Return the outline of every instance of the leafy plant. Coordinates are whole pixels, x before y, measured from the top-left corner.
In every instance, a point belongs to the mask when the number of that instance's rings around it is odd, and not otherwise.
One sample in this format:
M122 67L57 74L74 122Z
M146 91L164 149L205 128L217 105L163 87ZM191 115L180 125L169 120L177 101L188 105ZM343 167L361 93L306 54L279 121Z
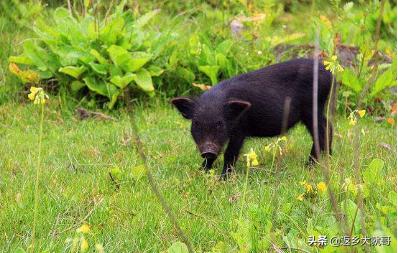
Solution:
M154 46L154 35L143 29L149 20L157 14L156 10L148 13L136 19L131 11L123 11L123 3L116 8L115 13L101 21L95 17L93 11L84 17L74 18L65 8L57 8L52 15L56 24L50 25L43 19L38 20L34 28L37 38L24 41L23 52L20 56L10 56L9 62L24 65L38 73L42 81L55 78L60 86L65 86L75 93L86 87L93 94L107 97L109 101L108 107L112 108L123 91L129 87L137 87L151 96L154 92L152 77L161 75L163 70L153 62L158 52Z
M196 33L190 36L186 47L176 48L171 55L168 64L169 70L174 72L188 82L191 83L197 79L199 74L201 74L208 78L213 86L218 83L221 77L230 77L236 72L235 69L236 65L232 57L231 51L233 44L232 40L226 39L212 47L212 43L203 37L198 36Z

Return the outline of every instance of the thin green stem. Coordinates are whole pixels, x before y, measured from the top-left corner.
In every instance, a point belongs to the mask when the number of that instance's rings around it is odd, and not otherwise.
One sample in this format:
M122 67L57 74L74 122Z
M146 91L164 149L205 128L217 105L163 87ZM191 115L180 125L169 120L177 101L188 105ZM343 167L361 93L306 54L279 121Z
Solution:
M41 156L42 136L43 131L44 113L44 104L41 104L41 111L39 131L38 149L38 153L36 167L35 189L34 196L34 217L33 222L32 235L31 252L34 252L35 244L36 228L38 212L39 194L39 186L40 168Z
M248 166L246 170L245 183L243 193L241 204L241 206L239 218L240 219L242 218L244 205L246 196L247 188L248 184L249 172L251 166L251 162L250 161L250 166Z
M273 171L274 165L276 154L276 150L274 150L272 160L271 167L271 171Z

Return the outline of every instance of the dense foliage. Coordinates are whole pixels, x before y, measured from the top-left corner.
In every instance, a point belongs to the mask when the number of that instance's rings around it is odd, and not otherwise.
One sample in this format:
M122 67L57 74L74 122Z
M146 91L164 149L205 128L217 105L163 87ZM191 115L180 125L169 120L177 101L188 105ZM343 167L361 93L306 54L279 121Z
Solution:
M10 0L0 2L0 117L2 125L0 134L0 252L160 252L188 252L188 247L176 232L178 227L166 214L148 184L148 170L152 171L160 193L178 218L178 223L196 252L226 253L233 252L338 252L351 250L357 252L396 252L397 245L396 140L396 1L288 0L213 0L159 1L137 0L112 1L98 0ZM247 140L237 164L235 173L227 183L219 181L214 170L206 174L199 170L201 161L189 132L189 123L172 110L164 100L177 95L195 95L227 78L295 57L313 57L316 42L326 68L333 73L338 94L335 103L338 113L334 119L333 155L324 157L312 170L308 168L305 160L312 144L303 126L298 126L283 137ZM308 243L310 236L340 237L346 235L359 238L384 236L390 238L390 245L383 247L357 245L353 248ZM136 102L132 116L124 110L109 110L122 107L127 97ZM137 153L138 135L145 147ZM219 159L214 166L216 170L221 168Z
M355 8L357 3L351 2L344 4L334 1L332 8L340 22L332 23L326 15L314 16L308 22L308 29L301 32L288 32L293 28L279 27L284 11L283 4L277 3L246 5L239 3L226 4L215 9L203 4L198 6L206 12L192 12L170 19L167 12L148 10L147 14L139 15L136 5L132 11L132 5L123 3L117 6L107 5L101 2L93 6L88 1L82 14L77 9L73 13L63 8L59 8L37 20L33 25L34 37L24 41L22 55L10 57L9 61L18 65L11 65L11 71L20 76L23 82L32 83L39 81L42 83L55 82L58 89L78 98L89 95L91 99L105 97L108 99L107 107L112 108L125 91L132 92L137 96L140 92L136 88L153 95L156 90L168 96L193 92L193 83L201 85L213 85L224 79L280 61L295 57L312 57L311 49L306 51L303 42L311 44L316 36L316 30L320 30L320 45L326 60L337 53L337 63L341 62L345 66L343 73L334 73L344 86L341 90L337 106L341 110L346 110L356 103L358 96L363 89L370 90L365 100L369 106L385 110L389 106L375 103L378 94L388 87L396 86L394 58L395 14L396 7L387 1L384 7L384 13L377 47L367 41L373 39L377 24L377 20L380 3L376 2L370 3L362 8ZM384 92L382 96L389 100L395 96L389 92ZM339 47L350 45L349 51L340 53ZM375 75L371 67L380 63ZM375 49L379 50L379 57L375 57ZM286 4L284 9L295 7ZM297 47L296 51L288 50ZM368 11L372 15L365 15Z

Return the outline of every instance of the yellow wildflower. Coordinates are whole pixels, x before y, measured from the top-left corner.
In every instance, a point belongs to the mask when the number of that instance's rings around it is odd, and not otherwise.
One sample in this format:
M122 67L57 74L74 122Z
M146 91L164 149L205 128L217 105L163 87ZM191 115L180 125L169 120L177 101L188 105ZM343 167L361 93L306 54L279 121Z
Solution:
M325 192L327 189L327 187L325 183L324 182L320 182L317 184L317 188L319 192Z
M358 186L352 182L351 178L345 178L344 182L342 186L343 186L343 190L347 191L345 192L350 192L354 194L355 195L357 194Z
M320 21L324 24L330 29L332 28L332 26L331 22L326 16L322 15L320 17Z
M90 228L88 224L84 224L75 231L78 232L85 234L89 232L90 230Z
M307 193L313 192L313 188L311 184L307 183L304 179L304 181L301 181L300 184L303 185L306 190Z
M258 166L259 164L258 160L257 159L257 155L253 149L251 149L249 153L244 156L246 156L247 166L248 167L254 166Z
M340 65L337 59L337 57L338 56L334 55L330 57L329 60L324 60L323 62L326 70L328 70L332 73L335 74L336 72L340 72L344 71L343 67Z
M356 110L352 112L351 112L349 116L348 117L349 121L349 125L353 126L356 125L357 121L357 116L356 118L355 112L357 112L357 110Z
M364 117L365 113L366 115L366 110L358 110L358 114L361 118Z
M271 150L271 144L270 144L266 146L265 146L264 150L266 151L264 152L270 152Z
M303 201L304 199L304 194L305 193L299 195L299 197L298 195L296 199L300 201Z
M104 253L105 252L102 244L97 243L95 246L96 250L96 252L100 253Z
M311 184L306 183L304 186L306 190L306 192L308 192L309 193L313 191L313 188Z
M285 142L287 141L287 137L285 136L278 138L278 142L286 141Z
M86 252L89 247L89 245L87 241L83 236L81 239L80 250L80 252Z
M395 124L395 120L392 118L390 117L386 119L387 123L391 125L394 125Z
M41 87L36 87L32 86L30 89L30 93L28 94L28 98L33 101L34 101L34 104L45 104L49 97L48 96Z

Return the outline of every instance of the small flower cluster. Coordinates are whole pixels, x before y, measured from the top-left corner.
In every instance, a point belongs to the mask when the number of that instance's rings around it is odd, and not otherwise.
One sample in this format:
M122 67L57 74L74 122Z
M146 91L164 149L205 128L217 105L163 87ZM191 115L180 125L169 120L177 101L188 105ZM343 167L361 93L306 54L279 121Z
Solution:
M28 94L28 98L35 104L40 104L44 105L49 98L47 94L46 94L42 88L38 87L36 87L32 86L30 89L30 94Z
M339 63L336 55L332 55L328 60L324 60L323 62L326 70L329 70L332 74L336 74L338 72L343 72L344 70L342 66Z
M282 155L282 143L286 143L287 141L287 137L285 136L278 138L276 141L269 144L264 148L265 152L269 152L274 151L274 152L279 151L279 154Z
M356 125L358 120L358 115L361 119L362 118L365 116L366 112L366 110L356 110L352 111L348 117L349 121L349 124L352 126Z
M344 182L342 186L343 191L347 192L345 193L350 193L356 196L359 191L363 192L367 189L366 185L362 184L357 184L349 177L344 179Z
M258 160L257 159L257 155L253 149L254 148L251 148L249 153L245 154L246 158L247 167L249 168L254 166L258 166L259 164Z
M302 201L307 198L311 198L316 196L317 193L321 194L322 193L326 192L327 188L326 184L322 181L320 182L315 186L312 185L312 184L305 182L307 181L303 181L299 183L304 187L305 190L306 191L298 196L297 195L297 200Z
M90 246L88 241L85 236L89 234L91 230L89 225L87 224L83 224L83 225L76 229L76 235L73 239L69 237L66 241L66 243L70 245L70 252L78 252L80 248L81 253L87 252ZM103 247L102 244L97 243L95 246L95 252L101 253L105 252Z

